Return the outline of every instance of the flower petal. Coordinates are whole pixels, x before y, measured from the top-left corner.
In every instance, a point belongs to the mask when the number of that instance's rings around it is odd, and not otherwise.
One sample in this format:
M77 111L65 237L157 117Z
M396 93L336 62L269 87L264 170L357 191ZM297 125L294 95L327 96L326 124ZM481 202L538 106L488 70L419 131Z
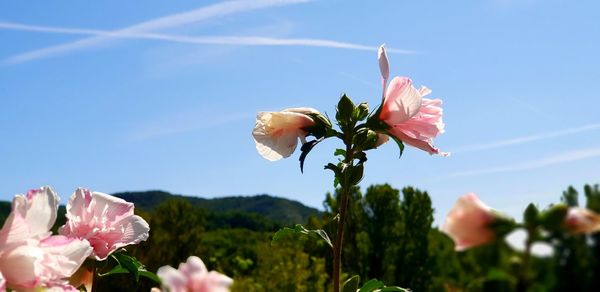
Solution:
M271 161L275 161L285 157L289 157L294 151L298 142L298 138L302 138L306 135L302 128L315 124L312 118L300 113L293 112L289 111L298 109L288 109L287 111L279 112L261 112L258 114L255 126L253 130L253 135L256 145L257 151L265 158Z
M29 191L25 196L21 195L18 195L14 197L12 206L13 210L12 212L18 212L24 219L29 227L30 237L46 235L52 227L56 220L59 199L53 189L47 186L37 189Z
M170 292L187 292L187 279L184 274L170 266L163 266L158 269L156 274L161 280L163 288L164 289Z
M568 209L568 212L565 221L566 225L570 232L577 234L584 233L592 233L600 231L600 215L588 209L584 208L579 208L573 207Z
M420 93L414 87L411 80L405 77L395 77L390 83L387 89L381 113L379 118L389 125L399 124L409 119L418 113L421 107L422 98Z
M387 56L384 43L379 47L378 52L378 57L380 72L383 79L386 80L389 78L389 71L390 71L389 67L389 62Z
M6 290L6 279L5 281L4 277L0 271L0 292L5 292Z
M9 288L15 289L20 288L32 288L38 285L41 281L39 274L39 265L38 263L42 261L44 257L43 251L38 247L33 244L28 244L14 245L14 244L7 248L5 247L0 259L0 270L1 270Z
M44 252L53 256L60 265L55 268L54 273L59 278L66 278L71 276L81 265L84 261L92 252L92 248L87 240L83 240L56 235L45 239L40 242L40 247Z
M443 226L442 231L452 238L455 243L455 249L459 251L492 241L495 237L495 233L487 226L494 220L495 216L491 209L487 206L473 193L468 193L458 199L455 205L449 213Z

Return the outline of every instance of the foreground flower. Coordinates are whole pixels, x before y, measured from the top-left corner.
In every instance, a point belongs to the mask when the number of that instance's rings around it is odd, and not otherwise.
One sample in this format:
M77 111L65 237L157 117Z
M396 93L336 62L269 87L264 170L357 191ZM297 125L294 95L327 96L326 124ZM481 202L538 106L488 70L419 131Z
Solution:
M445 224L442 229L455 243L455 250L460 251L473 247L491 242L497 237L490 225L499 217L492 209L487 206L473 193L469 193L460 197L446 218Z
M600 232L600 215L588 209L582 208L574 207L568 209L567 215L565 219L565 224L568 230L575 234Z
M68 290L77 291L67 283L67 278L71 276L91 253L92 249L86 240L73 239L62 236L51 236L50 229L54 223L58 206L58 197L49 186L28 192L26 196L20 195L15 196L12 206L12 210L0 231L0 272L2 276L0 280L0 286L4 285L8 288L16 290L39 289L37 288Z
M382 122L388 126L387 133L409 145L420 149L426 151L430 154L436 154L447 156L448 153L440 152L437 148L433 146L433 138L444 132L445 125L442 120L442 115L443 111L441 107L442 101L439 99L433 99L423 98L432 92L427 87L422 87L418 90L412 85L412 81L408 78L404 77L394 77L385 91L385 87L389 73L389 65L385 51L382 45L379 51L379 59L380 69L382 76L384 89L383 100L378 118Z
M72 195L67 205L67 220L66 224L59 228L59 233L66 236L76 238L87 239L93 248L93 252L92 256L97 260L104 260L113 252L119 248L132 244L136 244L148 238L149 234L149 224L142 218L134 214L134 204L125 201L125 200L99 192L92 192L88 190L80 188Z
M305 138L308 133L307 128L315 125L315 120L309 115L320 115L317 110L310 108L293 108L287 109L280 112L260 112L257 116L256 123L252 133L256 144L256 148L260 155L271 161L275 161L290 156L297 147L298 139L305 143Z
M232 279L215 271L208 272L206 267L200 258L194 256L190 256L185 263L180 263L178 270L170 266L163 266L158 269L157 274L162 281L163 291L176 292L225 292L229 291L229 286L233 283Z

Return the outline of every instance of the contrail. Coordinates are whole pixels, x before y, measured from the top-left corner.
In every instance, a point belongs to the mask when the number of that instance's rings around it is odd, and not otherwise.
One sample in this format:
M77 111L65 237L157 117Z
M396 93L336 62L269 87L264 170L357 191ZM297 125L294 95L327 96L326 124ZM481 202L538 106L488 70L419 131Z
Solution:
M228 1L206 6L186 12L169 15L153 19L116 30L110 32L114 33L130 33L154 31L202 21L213 18L254 10L272 7L292 4L309 2L311 0L238 0L234 1ZM109 40L113 37L105 35L93 34L94 36L76 41L22 53L8 58L6 61L10 63L18 63L30 61L92 46Z
M453 177L459 177L508 172L521 171L535 169L553 165L585 159L589 158L600 157L600 148L590 148L588 149L582 149L566 152L540 159L528 161L521 163L512 165L488 168L457 172L450 175Z
M153 33L130 31L111 31L91 29L75 28L53 27L30 25L16 23L0 22L0 29L7 29L25 31L80 35L93 35L93 38L114 38L137 39L145 39L184 43L222 45L243 45L266 46L304 46L334 48L375 51L379 48L377 47L323 39L301 38L277 38L253 36L198 36L176 35ZM46 52L38 51L18 55L5 60L8 63L17 63L32 60L46 56ZM403 54L413 54L413 51L388 48L388 52Z
M493 149L503 147L516 145L547 139L568 135L600 129L600 122L595 124L591 124L579 127L566 129L552 132L543 133L520 137L489 143L469 146L464 147L453 151L453 153L465 152L469 152Z

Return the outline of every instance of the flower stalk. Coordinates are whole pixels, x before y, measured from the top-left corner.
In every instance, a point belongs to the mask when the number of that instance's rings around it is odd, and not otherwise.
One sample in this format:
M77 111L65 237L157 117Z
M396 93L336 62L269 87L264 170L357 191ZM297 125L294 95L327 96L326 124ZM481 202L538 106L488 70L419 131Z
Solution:
M344 183L342 187L337 230L333 250L333 276L334 292L340 292L341 254L343 241L344 229L348 203L353 184ZM352 137L352 133L346 133L344 141L346 145L346 153L344 161L347 165L349 169L353 169L353 160ZM349 178L345 176L345 181L348 182Z

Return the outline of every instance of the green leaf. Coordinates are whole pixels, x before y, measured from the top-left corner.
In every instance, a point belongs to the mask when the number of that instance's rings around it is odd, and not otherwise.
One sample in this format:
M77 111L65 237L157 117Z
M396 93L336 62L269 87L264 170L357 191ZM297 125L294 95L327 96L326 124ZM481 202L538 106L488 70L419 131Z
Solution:
M346 153L347 152L343 149L339 149L339 148L335 150L334 155L335 156L340 156L345 157Z
M330 239L328 235L325 231L321 229L313 230L309 230L300 224L296 224L293 228L285 227L277 231L273 236L271 244L273 244L280 240L280 239L289 235L299 234L300 235L316 238L320 238L326 242L330 247L334 247L333 246Z
M119 264L114 267L109 271L105 273L99 274L98 275L99 277L110 276L108 275L119 274L124 274L129 273L129 271Z
M368 104L363 102L364 103L361 103L354 109L353 116L354 121L361 121L365 119L367 117L369 113L369 109Z
M300 163L301 173L303 173L303 168L306 157L313 148L315 146L320 142L324 140L323 138L319 138L321 139L317 139L304 143L301 147L301 154L299 158Z
M352 123L352 117L355 107L354 103L344 94L340 99L337 106L336 119L338 122L343 131L347 130L345 128Z
M122 251L111 254L111 258L116 261L117 265L107 272L99 275L101 277L103 277L115 274L124 274L128 273L134 275L137 283L140 276L147 278L157 283L161 282L157 275L153 273L146 270L145 266L134 257L127 255Z
M355 166L354 166L351 168L350 179L349 181L350 185L356 185L362 180L364 172L364 164L359 164Z
M360 276L358 275L356 275L346 280L343 284L342 292L356 292L358 289L359 282L360 280Z
M359 160L358 163L358 164L362 164L367 161L367 158L366 153L361 151L354 154L354 158Z
M524 221L525 225L531 227L537 225L539 214L539 212L536 206L532 203L530 203L526 209L524 213Z
M358 291L361 292L371 292L375 291L382 292L408 292L411 290L395 286L386 286L383 282L376 279L372 279L364 284Z
M380 289L379 292L408 292L411 290L395 286L387 286L385 287Z
M517 223L511 218L505 217L504 215L500 214L496 214L496 220L489 224L489 227L494 230L494 231L498 237L503 237L507 235L513 231L518 227L519 227Z
M160 284L161 282L160 278L154 273L150 272L146 270L140 270L139 273L140 276L144 277L153 281Z
M359 292L371 292L381 288L385 287L384 283L383 282L376 279L372 279L365 283L359 290Z
M114 253L113 256L122 267L126 269L129 273L133 274L137 283L139 280L139 268L144 266L138 261L138 260L121 252L117 252L119 253Z
M389 137L396 142L398 146L400 151L399 158L401 158L405 147L403 142L401 140L394 136L390 134L388 134Z
M337 188L340 184L340 182L338 178L336 176L334 179L334 185L333 183L334 188Z
M559 204L553 206L544 212L540 216L540 221L542 225L545 228L550 231L559 231L563 223L568 211L568 207L563 204Z
M334 188L337 188L338 185L342 184L343 180L342 173L342 168L339 166L332 163L327 163L329 164L325 165L324 169L328 169L333 171L334 173ZM345 165L346 164L341 164L341 166Z

